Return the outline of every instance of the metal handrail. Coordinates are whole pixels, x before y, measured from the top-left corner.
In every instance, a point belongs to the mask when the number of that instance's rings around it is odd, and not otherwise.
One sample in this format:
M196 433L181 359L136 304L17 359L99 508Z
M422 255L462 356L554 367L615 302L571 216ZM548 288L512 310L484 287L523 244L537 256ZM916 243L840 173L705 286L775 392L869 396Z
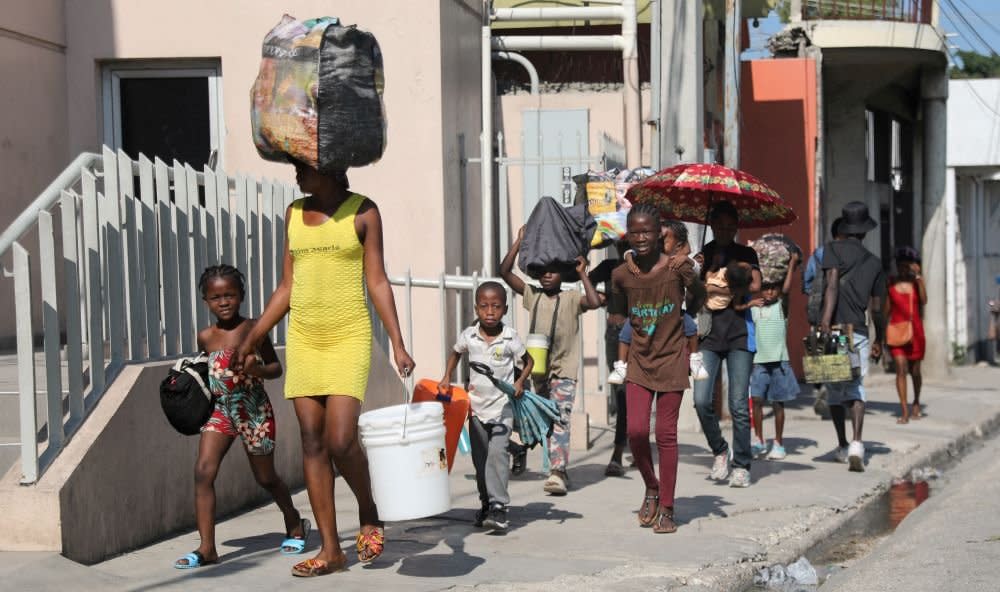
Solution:
M138 161L105 147L100 154L82 153L0 234L0 256L11 251L15 302L22 484L34 484L81 425L125 363L162 359L194 351L196 330L208 324L208 312L197 292L196 279L204 267L224 261L238 267L247 277L246 313L258 317L282 273L280 244L284 243L284 216L287 205L302 193L290 185L205 168L202 173L176 161L171 165L139 155ZM36 376L45 376L45 415L40 423L36 403ZM281 322L271 338L283 345L286 323ZM45 354L36 360L35 341L40 334ZM68 388L63 390L63 373L68 379ZM33 245L23 241L30 232ZM68 418L64 413L64 400L68 402Z
M50 183L0 235L0 256L4 255L9 249L13 242L30 229L36 221L39 212L52 208L58 204L61 197L61 192L78 186L81 179L81 171L100 163L103 157L100 153L82 152ZM194 174L199 185L204 185L204 173L195 170ZM140 167L138 162L132 161L132 168L133 176L140 176ZM174 169L170 166L167 170L168 180L172 182L174 178ZM235 188L235 180L232 176L228 180L230 190ZM258 190L262 190L262 184L259 180L255 182Z
M6 253L13 243L36 223L39 212L52 208L59 200L63 191L75 186L80 181L82 169L91 167L103 158L100 154L89 152L83 152L74 159L39 195L0 235L0 256Z

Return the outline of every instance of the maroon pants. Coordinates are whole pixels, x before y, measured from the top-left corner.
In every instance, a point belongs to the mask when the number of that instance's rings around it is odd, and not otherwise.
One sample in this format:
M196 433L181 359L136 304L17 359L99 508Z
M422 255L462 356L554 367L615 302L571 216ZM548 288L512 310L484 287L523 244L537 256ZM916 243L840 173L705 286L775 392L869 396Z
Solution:
M683 392L660 392L656 393L629 381L626 386L627 410L627 430L630 449L647 488L659 490L660 503L661 507L673 507L678 464L677 424ZM659 480L653 467L649 437L651 409L655 399L656 411L656 429L655 437L659 460Z

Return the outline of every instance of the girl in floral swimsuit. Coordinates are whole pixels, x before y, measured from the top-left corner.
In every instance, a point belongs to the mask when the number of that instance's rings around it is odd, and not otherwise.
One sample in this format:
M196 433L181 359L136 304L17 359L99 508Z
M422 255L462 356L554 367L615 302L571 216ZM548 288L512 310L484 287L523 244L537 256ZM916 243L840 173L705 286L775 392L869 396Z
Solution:
M263 387L263 380L278 378L283 371L270 340L263 340L258 354L245 362L239 373L229 369L230 360L236 348L255 324L255 320L243 318L239 311L245 292L243 275L235 268L226 264L207 268L198 282L203 298L216 319L215 323L199 332L198 345L201 351L209 352L209 385L214 401L214 411L202 428L195 470L195 497L196 517L201 543L196 550L177 560L174 565L177 569L189 569L218 562L219 557L215 544L215 494L214 483L222 460L237 436L241 439L257 482L270 493L284 516L284 527L287 537L280 546L281 553L295 554L303 552L310 524L308 520L302 518L294 506L287 486L277 474L274 467L275 424L272 406Z

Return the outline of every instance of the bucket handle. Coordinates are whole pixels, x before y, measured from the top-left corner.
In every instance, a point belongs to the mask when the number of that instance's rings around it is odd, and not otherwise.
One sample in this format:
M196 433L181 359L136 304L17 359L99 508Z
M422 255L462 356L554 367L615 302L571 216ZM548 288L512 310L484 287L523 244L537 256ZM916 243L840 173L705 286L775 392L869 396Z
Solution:
M404 417L402 429L401 440L405 442L407 434L408 412L412 402L413 392L414 388L411 380L407 380L404 384L403 394L404 404Z

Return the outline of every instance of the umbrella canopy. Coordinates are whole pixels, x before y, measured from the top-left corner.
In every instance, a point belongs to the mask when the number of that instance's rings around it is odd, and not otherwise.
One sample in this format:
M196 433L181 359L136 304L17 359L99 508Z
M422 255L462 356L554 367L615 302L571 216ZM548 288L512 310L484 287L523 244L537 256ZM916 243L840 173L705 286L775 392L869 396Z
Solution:
M530 448L545 441L551 434L555 423L561 423L561 417L558 409L554 402L529 391L524 391L522 397L518 398L514 397L515 389L510 383L496 379L491 368L485 364L477 362L471 362L469 368L487 377L494 385L508 396L511 403L514 419L522 444Z
M738 227L743 228L760 228L789 224L796 219L795 213L773 189L755 177L745 172L715 164L689 163L665 168L633 186L627 191L626 198L633 203L647 203L659 208L663 218L705 224L712 205L721 201L730 201L736 208L739 214Z

